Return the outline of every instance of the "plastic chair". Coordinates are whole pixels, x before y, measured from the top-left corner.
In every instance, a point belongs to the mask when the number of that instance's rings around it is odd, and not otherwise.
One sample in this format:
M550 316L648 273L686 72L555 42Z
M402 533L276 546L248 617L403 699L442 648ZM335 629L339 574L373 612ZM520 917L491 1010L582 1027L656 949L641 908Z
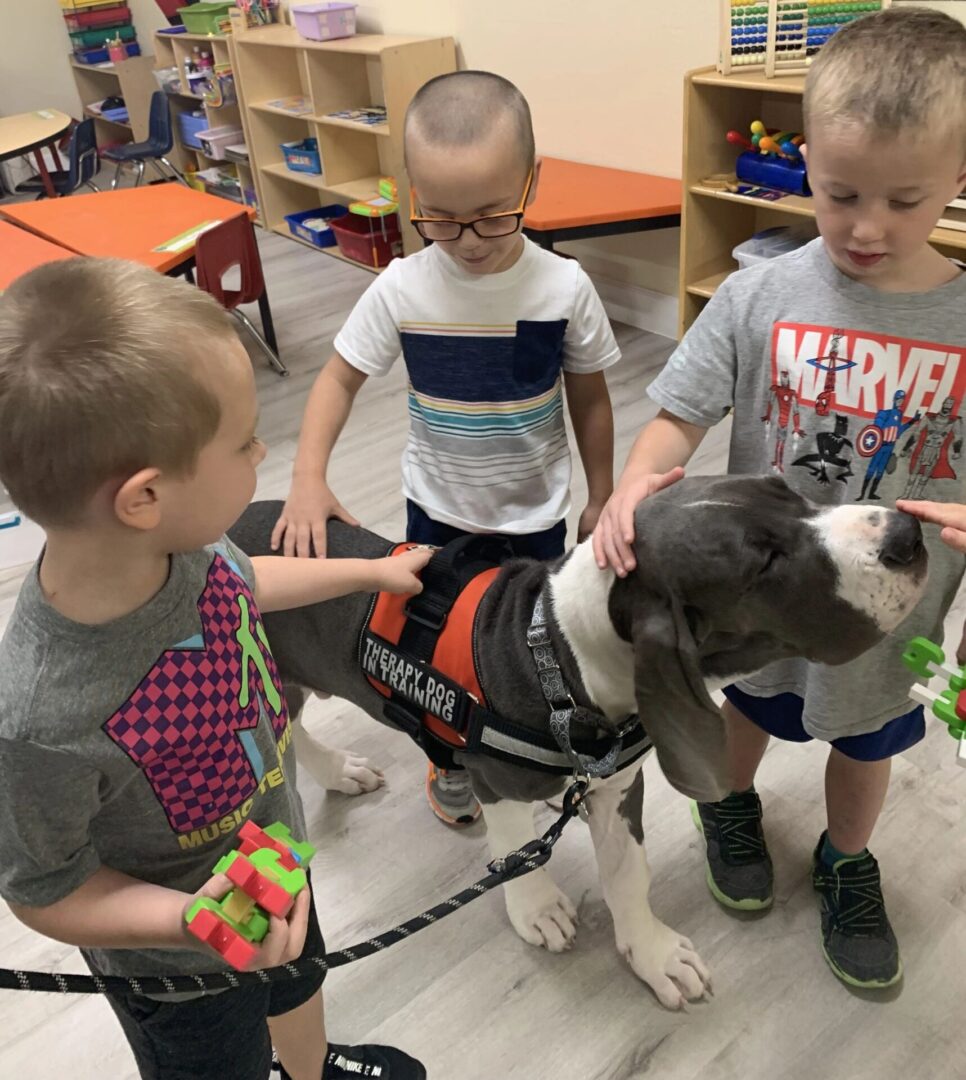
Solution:
M159 89L152 94L150 107L148 140L141 142L130 143L104 150L102 156L117 163L111 189L116 189L124 163L133 163L137 165L138 171L135 187L139 186L143 177L146 163L150 163L164 181L172 178L161 169L162 163L176 179L188 186L184 177L167 157L174 144L170 105L167 95Z
M85 185L95 192L99 190L93 180L99 168L99 162L94 123L93 119L88 118L76 124L71 134L67 149L68 161L68 169L50 171L49 176L58 195L63 196L69 195ZM35 177L18 185L17 192L38 192L38 200L46 197L47 193L43 180L39 177Z
M278 374L285 376L290 373L278 356L278 347L259 253L252 224L246 215L241 214L199 235L195 242L195 265L198 287L212 295L245 326ZM265 334L260 334L249 318L238 309L238 305L257 301ZM241 286L239 290L226 290L223 285L224 275L236 267L240 268Z

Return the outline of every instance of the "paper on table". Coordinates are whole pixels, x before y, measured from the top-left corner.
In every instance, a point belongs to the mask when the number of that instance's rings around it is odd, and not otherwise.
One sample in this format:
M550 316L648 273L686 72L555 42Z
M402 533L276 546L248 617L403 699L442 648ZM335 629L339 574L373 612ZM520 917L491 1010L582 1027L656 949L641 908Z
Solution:
M178 253L192 247L199 235L223 223L219 220L208 220L188 230L168 241L152 249L154 252L165 253Z

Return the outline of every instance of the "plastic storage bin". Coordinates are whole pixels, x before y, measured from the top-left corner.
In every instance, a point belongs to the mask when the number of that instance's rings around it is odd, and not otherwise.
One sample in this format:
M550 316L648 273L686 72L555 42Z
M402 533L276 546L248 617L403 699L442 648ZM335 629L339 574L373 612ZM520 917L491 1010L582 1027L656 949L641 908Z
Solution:
M103 46L119 37L125 42L133 41L137 37L133 25L124 25L122 26L107 26L70 33L73 49L94 48Z
M123 25L131 22L131 11L126 5L118 5L107 8L100 8L89 11L83 11L63 14L68 31L76 32L103 26L110 26Z
M198 137L198 133L208 129L208 121L204 112L183 112L178 115L178 122L181 133L181 141L185 146L196 149L203 149Z
M107 47L75 50L74 56L77 61L84 64L94 65L108 62L110 58ZM140 56L140 46L134 42L125 45L127 57Z
M155 69L153 73L159 87L167 93L172 94L181 94L181 82L179 70L177 66L164 67L166 68Z
M293 6L290 9L295 26L302 37L312 40L324 41L354 36L356 29L356 4L344 2L319 2L305 5Z
M181 17L187 33L208 35L213 34L224 34L230 31L230 10L236 6L233 2L200 2L193 5L179 8L178 13Z
M208 157L214 160L224 160L226 147L244 139L242 128L236 125L226 125L213 128L205 128L197 132L197 136L202 152Z
M286 167L293 171L318 175L322 173L322 165L317 140L313 138L307 138L300 141L281 143L280 147L283 153Z
M384 267L394 258L402 254L402 242L398 219L396 214L376 219L366 218L351 214L331 223L340 251L348 258L374 268Z
M284 216L292 234L319 248L336 246L337 239L332 227L335 223L333 219L342 219L347 216L347 209L339 203Z
M781 256L809 243L817 234L816 230L799 227L775 227L757 233L734 248L732 254L741 269Z

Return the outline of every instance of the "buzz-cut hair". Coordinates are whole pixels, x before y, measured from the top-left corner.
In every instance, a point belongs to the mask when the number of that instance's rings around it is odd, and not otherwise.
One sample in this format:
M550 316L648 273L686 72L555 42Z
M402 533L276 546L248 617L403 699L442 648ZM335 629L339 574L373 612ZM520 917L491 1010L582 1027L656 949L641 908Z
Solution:
M815 57L807 76L803 102L806 141L816 128L839 124L860 124L888 137L913 132L952 139L966 161L966 26L940 11L918 8L890 8L858 19L835 33Z
M530 109L524 96L513 83L499 75L483 71L469 70L437 76L422 86L413 98L406 113L403 145L408 148L411 138L416 135L430 145L446 148L471 145L485 138L499 125L504 125L518 146L521 163L525 169L533 165L535 146Z
M156 466L177 475L191 475L203 447L214 437L222 416L215 387L221 362L218 347L234 334L229 316L212 297L193 286L134 263L111 259L74 258L44 265L16 280L0 298L0 481L17 507L43 526L69 526L79 524L97 492L111 479L123 480L145 467Z

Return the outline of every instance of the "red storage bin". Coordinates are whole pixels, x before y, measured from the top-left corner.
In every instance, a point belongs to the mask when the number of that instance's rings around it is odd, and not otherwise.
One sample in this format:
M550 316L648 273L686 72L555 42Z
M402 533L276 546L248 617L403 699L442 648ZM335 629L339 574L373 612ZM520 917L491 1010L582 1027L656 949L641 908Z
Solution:
M330 227L335 234L339 249L346 257L375 268L385 267L394 258L402 255L402 241L397 214L379 218L370 218L350 213L330 223Z
M102 8L86 12L77 11L63 14L69 32L75 32L98 28L102 26L120 25L131 22L131 13L129 7L125 4L106 8Z

